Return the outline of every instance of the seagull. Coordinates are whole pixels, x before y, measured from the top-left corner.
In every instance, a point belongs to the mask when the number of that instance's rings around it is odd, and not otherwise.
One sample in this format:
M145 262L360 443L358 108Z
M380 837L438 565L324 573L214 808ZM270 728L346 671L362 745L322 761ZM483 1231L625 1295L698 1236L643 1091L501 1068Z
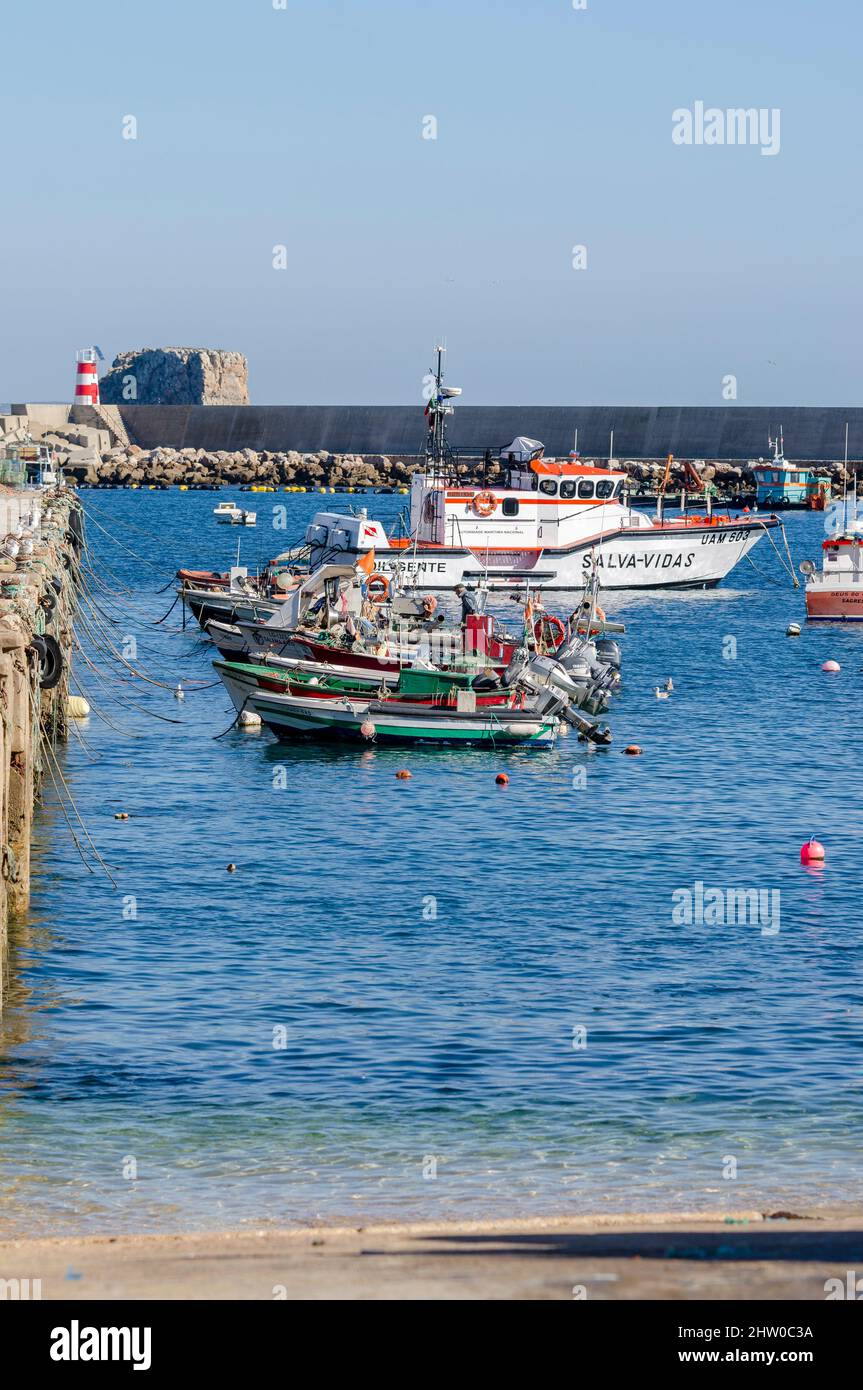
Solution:
M665 685L665 690L668 692L672 692L674 688L672 678L668 678Z
M658 686L655 689L655 695L657 699L666 699L670 698L670 693L667 689L662 691Z

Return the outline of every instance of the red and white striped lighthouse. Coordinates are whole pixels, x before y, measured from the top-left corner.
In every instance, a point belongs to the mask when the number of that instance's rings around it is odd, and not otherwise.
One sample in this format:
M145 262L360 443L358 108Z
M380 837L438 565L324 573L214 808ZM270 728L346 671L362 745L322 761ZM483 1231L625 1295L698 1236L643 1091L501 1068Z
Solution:
M97 362L97 355L94 349L84 349L77 352L77 367L74 404L99 405L100 401Z

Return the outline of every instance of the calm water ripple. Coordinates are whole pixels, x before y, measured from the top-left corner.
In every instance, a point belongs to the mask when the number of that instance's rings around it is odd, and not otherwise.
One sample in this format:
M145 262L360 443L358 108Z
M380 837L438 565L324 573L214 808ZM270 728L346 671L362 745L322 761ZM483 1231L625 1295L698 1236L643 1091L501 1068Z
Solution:
M288 747L264 732L228 733L232 707L219 685L174 700L169 690L119 681L116 667L77 668L94 708L137 736L126 737L93 714L61 754L65 778L119 886L83 868L50 787L37 821L32 916L11 929L0 1034L0 1233L204 1228L345 1218L467 1216L860 1200L863 1069L858 823L862 631L828 626L789 641L784 627L804 613L766 543L715 594L607 595L606 609L624 621L624 692L613 713L614 748L593 751L569 737L541 753ZM171 685L211 681L211 650L194 625L183 630L163 586L178 565L229 564L238 535L212 522L212 493L83 492L90 514L142 558L135 559L91 523L88 538L114 593L99 593L115 644L134 636L140 664ZM675 894L694 885L778 891L780 927L675 921ZM253 567L300 533L319 498L258 495L259 528L242 534L243 560ZM794 564L818 551L821 517L788 516ZM816 831L830 854L822 872L801 869L798 847ZM276 503L290 508L289 536L266 524ZM376 514L393 517L402 499L372 498ZM660 702L652 688L671 674L676 693ZM828 655L843 664L838 678L819 672ZM640 760L620 755L631 740L645 747ZM181 724L150 720L132 700ZM493 783L503 765L511 785Z

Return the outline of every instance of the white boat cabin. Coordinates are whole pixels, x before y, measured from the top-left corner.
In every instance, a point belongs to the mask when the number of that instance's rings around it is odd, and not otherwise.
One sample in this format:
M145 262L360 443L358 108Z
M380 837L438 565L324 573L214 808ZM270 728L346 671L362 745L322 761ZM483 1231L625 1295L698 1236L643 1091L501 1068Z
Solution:
M574 531L615 529L622 524L636 524L623 497L627 474L580 463L535 459L528 462L517 462L508 467L505 484L486 487L460 484L432 475L414 475L411 488L410 535L422 544L474 548L478 546L553 549L571 542Z

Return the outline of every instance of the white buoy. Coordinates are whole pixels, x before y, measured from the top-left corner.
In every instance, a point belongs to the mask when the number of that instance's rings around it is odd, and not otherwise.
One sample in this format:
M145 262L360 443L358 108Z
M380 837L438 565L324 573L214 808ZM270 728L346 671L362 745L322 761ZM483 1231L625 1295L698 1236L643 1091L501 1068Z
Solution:
M178 684L174 692L174 698L180 701L184 700L185 694L180 681Z
M800 624L793 622L788 625L786 631L786 635L790 637L797 637L801 635L801 629Z
M69 718L80 719L88 717L90 713L90 706L88 702L84 697L76 695L68 695L66 703L66 713Z
M256 729L262 726L261 716L254 712L245 710L240 713L238 723L241 728Z

